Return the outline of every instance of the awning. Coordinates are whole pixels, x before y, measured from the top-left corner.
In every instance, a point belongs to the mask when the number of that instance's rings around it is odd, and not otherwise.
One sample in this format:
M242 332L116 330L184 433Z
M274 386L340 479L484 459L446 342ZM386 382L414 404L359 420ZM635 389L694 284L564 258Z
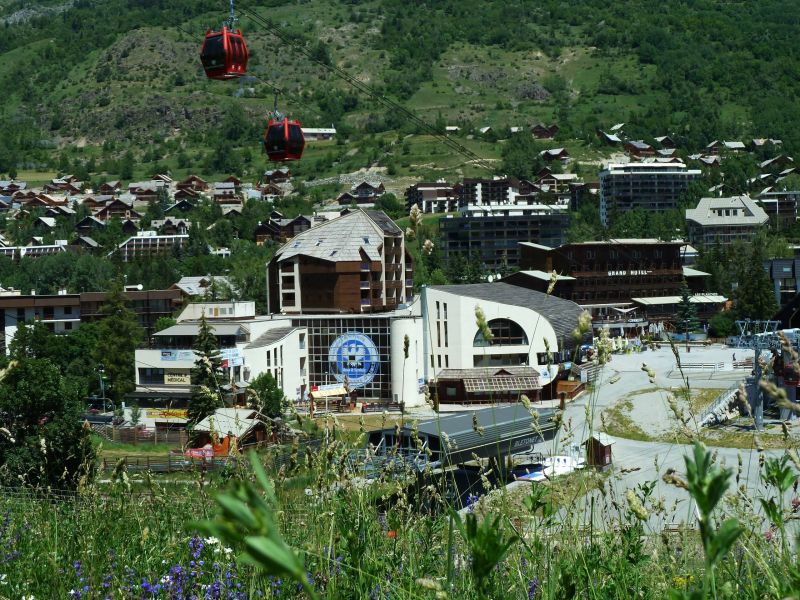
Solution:
M311 391L309 394L310 397L315 399L319 398L323 398L337 396L337 397L349 395L348 394L347 390L343 387L331 389Z
M628 313L636 310L637 308L636 307L628 308L612 307L612 309L617 311L621 313Z
M504 377L472 378L464 379L465 390L469 393L484 392L507 391L513 391L517 392L541 389L538 378L533 376L524 376L522 377Z

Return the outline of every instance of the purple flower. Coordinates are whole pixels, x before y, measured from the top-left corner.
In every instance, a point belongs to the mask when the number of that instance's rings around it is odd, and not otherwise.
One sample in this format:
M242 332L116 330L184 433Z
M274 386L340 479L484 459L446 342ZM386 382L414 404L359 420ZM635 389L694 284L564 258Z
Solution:
M531 600L535 597L538 588L539 582L538 578L535 578L529 582L528 591L528 599Z

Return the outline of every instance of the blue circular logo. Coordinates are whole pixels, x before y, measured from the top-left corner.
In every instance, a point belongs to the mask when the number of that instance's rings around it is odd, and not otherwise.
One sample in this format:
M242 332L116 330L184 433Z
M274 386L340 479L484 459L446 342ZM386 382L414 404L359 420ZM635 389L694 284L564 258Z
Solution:
M347 383L350 389L356 389L364 386L372 381L379 370L380 362L379 354L375 344L371 338L359 332L349 332L337 337L329 349L329 361L331 372L337 381L341 383Z

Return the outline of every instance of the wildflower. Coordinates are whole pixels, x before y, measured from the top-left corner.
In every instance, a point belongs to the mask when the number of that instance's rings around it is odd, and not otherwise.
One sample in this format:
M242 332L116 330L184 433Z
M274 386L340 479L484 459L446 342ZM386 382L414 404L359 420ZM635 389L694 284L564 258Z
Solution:
M43 455L47 455L47 450L46 441L44 438L40 438L40 448Z
M557 271L553 270L550 275L549 281L546 293L548 296L552 294L558 280L558 275Z
M387 533L387 537L390 539L396 539L397 535L396 531L394 530L389 530Z
M426 239L422 246L422 252L424 255L429 256L433 253L434 248L434 244L430 239Z
M11 433L8 429L4 427L0 427L0 433L4 435L9 441L11 444L15 443L15 440Z
M528 600L532 600L536 594L537 590L538 590L539 582L538 578L534 578L529 582L528 589Z

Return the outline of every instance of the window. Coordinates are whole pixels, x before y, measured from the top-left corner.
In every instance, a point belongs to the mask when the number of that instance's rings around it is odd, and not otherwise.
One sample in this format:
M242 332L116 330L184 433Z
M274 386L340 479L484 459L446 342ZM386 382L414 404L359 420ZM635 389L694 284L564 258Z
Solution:
M441 341L441 324L438 320L436 324L437 334L437 346L440 347L442 346Z
M72 307L70 306L65 306L63 310L65 316L66 315L71 315L72 313Z
M446 389L446 396L452 398L456 397L457 393L457 389L454 387L448 386Z
M447 303L443 303L444 319L447 319L448 317Z
M269 367L271 366L271 354L269 350L267 350L266 355L266 366Z
M25 309L21 308L17 308L17 315L16 319L18 323L24 323L26 319L25 313Z
M491 340L485 340L483 335L480 330L475 334L473 342L474 347L496 346L507 345L528 345L529 341L527 335L520 325L509 319L502 319L494 319L488 322L488 326L491 332L492 336Z
M437 365L440 369L442 366L441 355L437 355Z
M441 318L440 313L440 303L438 300L436 303L436 318L439 319Z
M449 368L449 355L445 355L445 368Z
M73 324L72 322L68 322L64 323L64 330L68 331L71 330L72 330Z
M449 347L448 325L448 323L446 320L444 323L444 345L445 347Z

